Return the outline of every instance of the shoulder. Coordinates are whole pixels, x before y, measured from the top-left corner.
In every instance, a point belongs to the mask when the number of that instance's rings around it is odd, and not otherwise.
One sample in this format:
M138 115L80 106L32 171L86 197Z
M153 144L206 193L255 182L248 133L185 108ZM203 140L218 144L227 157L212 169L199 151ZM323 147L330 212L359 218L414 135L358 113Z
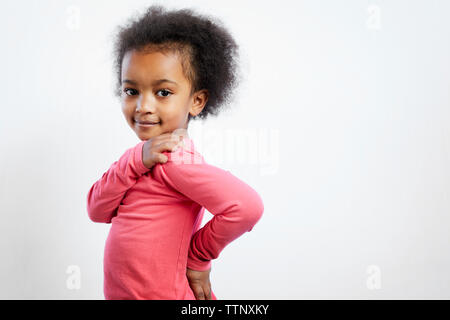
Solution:
M157 177L167 184L173 187L178 188L188 183L192 184L193 183L199 182L202 176L207 176L209 171L214 170L205 160L201 153L196 150L192 140L188 138L184 138L184 145L173 151L163 151L162 154L166 155L168 159L166 163L159 163L153 168Z
M168 158L168 162L157 164L158 175L164 183L176 189L189 192L197 189L216 188L218 184L228 185L232 182L236 182L235 177L228 171L208 163L200 152L199 153L193 146L186 145L172 152L168 151L163 152Z
M172 152L168 151L164 151L163 154L167 156L168 160L166 163L158 164L163 173L163 176L171 180L196 182L200 177L206 175L216 168L213 166L207 163L203 156L196 150L187 146L183 146Z
M187 137L183 137L183 145L174 151L165 151L162 153L168 157L168 161L162 165L165 169L172 170L190 170L199 169L202 167L209 167L209 166L200 152L195 148L193 140Z

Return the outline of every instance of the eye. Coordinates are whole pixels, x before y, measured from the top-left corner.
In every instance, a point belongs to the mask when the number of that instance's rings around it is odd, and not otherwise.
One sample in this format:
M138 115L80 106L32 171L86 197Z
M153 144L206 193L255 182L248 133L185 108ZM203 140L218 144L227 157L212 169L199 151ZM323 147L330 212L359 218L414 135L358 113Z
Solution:
M138 92L134 89L130 88L126 88L123 90L127 95L131 96L129 95L135 95L132 93L134 93Z
M163 92L164 92L171 95L172 93L167 90L163 89L161 90L160 90L156 93ZM164 95L161 97L167 97L170 95Z

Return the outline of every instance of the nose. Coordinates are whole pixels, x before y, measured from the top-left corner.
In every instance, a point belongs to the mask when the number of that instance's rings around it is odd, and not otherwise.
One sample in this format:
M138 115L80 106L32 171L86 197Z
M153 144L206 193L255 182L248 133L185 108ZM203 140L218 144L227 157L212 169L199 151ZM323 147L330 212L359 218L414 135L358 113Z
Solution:
M136 111L139 112L144 113L149 112L153 113L156 111L155 102L151 94L149 94L143 93L145 94L141 94L137 102Z

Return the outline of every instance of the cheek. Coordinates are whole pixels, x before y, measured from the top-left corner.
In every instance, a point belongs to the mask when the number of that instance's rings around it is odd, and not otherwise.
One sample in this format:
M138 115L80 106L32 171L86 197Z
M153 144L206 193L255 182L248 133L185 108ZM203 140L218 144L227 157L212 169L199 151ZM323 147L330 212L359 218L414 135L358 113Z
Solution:
M176 118L177 113L177 109L175 105L173 104L165 104L159 106L157 111L160 117L164 120L169 121L172 119Z
M123 112L132 112L134 111L134 107L133 102L129 99L122 98L121 100L121 104Z
M165 123L170 124L176 125L180 120L182 117L182 113L179 109L175 108L168 110L167 109L161 112L160 113L160 117Z
M121 106L122 112L127 119L129 119L133 117L134 115L134 106L131 104L124 101L123 101Z

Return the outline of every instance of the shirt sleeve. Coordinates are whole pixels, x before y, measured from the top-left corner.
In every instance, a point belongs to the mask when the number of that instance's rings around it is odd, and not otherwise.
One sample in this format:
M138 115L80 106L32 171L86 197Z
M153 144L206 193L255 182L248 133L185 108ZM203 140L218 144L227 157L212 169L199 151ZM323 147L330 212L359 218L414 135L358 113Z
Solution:
M257 192L244 182L233 175L229 172L202 161L198 161L194 163L179 163L172 161L168 161L161 166L164 178L170 186L208 210L214 217L194 233L191 239L188 255L187 268L200 271L208 270L211 266L211 260L217 258L226 245L246 232L251 231L262 215L264 208L262 200Z
M144 173L151 170L144 166L142 158L142 150L143 146L146 141L142 141L134 147L130 148L122 155L118 161L115 161L99 180L94 183L90 189L87 196L87 211L90 219L95 222L104 223L111 223L112 218L116 215L119 206L125 194L137 181Z

